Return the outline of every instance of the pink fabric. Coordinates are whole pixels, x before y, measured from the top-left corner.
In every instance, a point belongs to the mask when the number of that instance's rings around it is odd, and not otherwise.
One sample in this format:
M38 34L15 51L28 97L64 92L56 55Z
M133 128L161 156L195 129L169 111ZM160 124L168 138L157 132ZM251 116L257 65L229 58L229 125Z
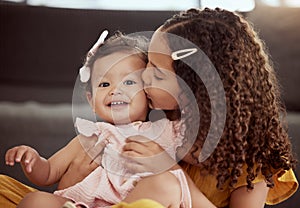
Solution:
M190 208L192 207L192 203L191 196L189 188L186 177L184 173L181 169L177 169L177 170L168 171L171 173L177 178L180 184L181 188L181 203L180 207L183 208Z
M126 125L115 126L108 123L100 122L95 123L82 119L76 118L76 125L79 132L86 137L81 137L81 142L84 148L88 149L91 147L91 143L87 138L97 134L98 141L94 141L94 145L103 139L101 133L104 129L110 131L114 136L109 138L109 143L105 149L102 158L101 165L96 169L82 181L66 189L53 192L56 194L68 198L76 202L81 202L85 204L90 208L97 207L107 207L118 203L124 199L130 191L134 188L134 184L143 177L151 175L153 173L148 172L136 174L132 174L124 168L125 159L120 156L120 153L127 137L137 135L142 135L153 140L166 150L166 151L174 160L176 157L176 148L182 144L182 137L179 130L180 126L180 122L172 122L166 119L164 119L154 122L136 122ZM178 170L174 171L169 171L178 178L182 188L182 207L191 207L190 199L190 195L186 179L182 170Z

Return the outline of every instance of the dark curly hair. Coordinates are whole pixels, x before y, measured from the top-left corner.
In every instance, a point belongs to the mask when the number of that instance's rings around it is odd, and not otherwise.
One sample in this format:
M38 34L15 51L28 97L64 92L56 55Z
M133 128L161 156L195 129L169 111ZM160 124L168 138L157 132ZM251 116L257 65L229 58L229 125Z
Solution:
M253 180L260 171L264 177L269 188L275 185L272 179L274 170L281 168L287 170L294 167L296 162L291 149L291 144L287 132L285 117L286 112L283 104L280 99L280 88L275 73L265 49L263 42L259 39L252 26L243 17L238 14L217 8L213 10L207 8L203 10L193 9L175 15L164 23L160 31L177 35L194 43L207 55L217 71L222 81L226 97L226 118L224 131L216 148L209 158L199 165L210 173L216 175L217 182L217 188L221 189L228 180L232 189L241 175L245 164L247 173L247 189L253 189ZM175 71L188 85L192 91L198 103L197 109L200 113L200 127L193 124L195 105L187 105L184 110L187 116L186 138L196 132L197 138L191 151L194 161L198 162L197 154L200 152L210 128L217 128L221 125L210 126L212 117L211 110L211 102L206 88L196 72L181 60L175 60L173 66ZM174 43L168 45L172 51L178 50L178 44ZM206 63L196 60L200 70Z

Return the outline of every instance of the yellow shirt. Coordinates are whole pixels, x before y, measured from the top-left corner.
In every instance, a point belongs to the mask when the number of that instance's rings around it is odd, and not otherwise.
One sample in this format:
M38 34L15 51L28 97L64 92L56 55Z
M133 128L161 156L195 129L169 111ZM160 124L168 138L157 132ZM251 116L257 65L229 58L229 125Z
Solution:
M199 167L193 166L188 167L183 167L187 172L190 176L194 182L201 191L215 206L220 207L225 207L229 205L229 203L231 192L235 189L230 189L228 184L225 184L223 190L216 189L217 181L215 175L201 175L200 172ZM292 169L288 170L289 171L284 170L280 170L275 172L273 176L274 183L274 187L269 189L268 196L267 194L266 204L273 205L281 202L285 200L295 193L298 187L298 182ZM246 168L245 166L243 173L239 178L237 183L234 188L236 188L247 185L246 179L247 175ZM262 174L258 174L258 176L254 179L253 183L258 183L256 182L264 181L264 177Z

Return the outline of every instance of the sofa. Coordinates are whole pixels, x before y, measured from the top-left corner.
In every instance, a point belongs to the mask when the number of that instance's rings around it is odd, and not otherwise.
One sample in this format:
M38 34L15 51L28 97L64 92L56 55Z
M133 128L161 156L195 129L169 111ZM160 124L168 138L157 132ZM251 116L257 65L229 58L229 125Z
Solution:
M10 147L21 144L29 145L37 149L43 157L49 157L59 149L68 143L76 134L73 123L72 110L72 97L74 84L85 54L92 44L97 38L102 29L107 29L112 32L118 30L128 33L139 31L151 31L158 27L163 21L172 15L174 11L124 11L64 9L40 7L34 7L21 4L6 3L0 2L0 39L1 43L0 54L0 124L1 140L0 157L0 173L11 176L24 183L36 187L27 180L22 171L20 166L10 167L6 166L4 160L5 151ZM300 35L299 8L277 8L259 4L253 11L244 14L254 25L259 34L265 41L273 60L282 88L283 99L288 111L287 115L289 127L289 134L296 154L300 154L300 96L299 92L300 84ZM300 203L300 194L299 190L290 199L273 207L279 208L283 207L296 208ZM55 185L50 187L41 187L42 190L51 191L55 190ZM299 165L296 170L296 175L300 178L300 170Z

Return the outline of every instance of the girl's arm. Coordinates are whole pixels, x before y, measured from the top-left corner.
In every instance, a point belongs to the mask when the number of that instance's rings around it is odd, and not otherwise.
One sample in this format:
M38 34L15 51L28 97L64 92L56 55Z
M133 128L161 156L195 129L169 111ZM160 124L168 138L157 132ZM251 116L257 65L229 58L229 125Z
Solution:
M168 155L160 145L153 141L143 136L136 135L138 136L133 136L126 139L126 143L123 147L122 157L128 158L129 162L125 164L126 168L130 171L134 173L148 172L159 173L172 169L177 165L177 162Z
M172 169L181 169L181 167L156 143L141 136L136 136L127 139L123 149L123 153L125 157L130 157L135 163L127 163L128 168L136 172L151 171L149 172L166 171ZM185 174L187 179L191 194L192 200L192 207L202 208L216 208L196 186L186 172Z
M218 208L202 193L194 183L187 173L185 171L185 176L186 176L190 191L192 200L192 207L207 208ZM178 164L179 168L181 167Z
M241 208L239 207L248 208L263 208L265 204L267 196L269 189L264 181L253 184L255 189L249 190L248 191L246 186L240 187L233 191L230 198L230 208Z
M232 192L230 199L230 202L229 207L232 208L263 208L265 205L267 194L269 189L264 181L254 184L254 189L250 191L248 191L246 186L240 187ZM192 198L192 207L207 208L217 208L216 206L212 204L206 196L200 191L189 177L187 174L186 174Z
M148 169L148 171L152 171L151 168L160 163L164 160L160 160L160 162L149 162L150 155L157 155L164 150L156 143L150 140L147 141L145 137L137 136L138 138L131 138L127 139L127 142L123 149L123 154L132 158L137 163L127 163L131 165L132 170L138 170L138 172L145 171ZM254 189L249 191L248 191L246 187L240 187L233 191L230 198L230 208L238 208L242 207L245 208L260 208L264 207L267 195L269 188L267 187L265 182L261 182L254 184ZM194 183L190 178L186 172L185 174L187 178L192 197L192 201L193 207L215 207L203 193L198 189ZM172 169L176 169L181 168L178 164L173 163ZM185 157L185 161L188 162L194 161L194 158ZM143 160L142 157L148 157L148 159ZM166 157L162 157L163 154L161 154L161 159ZM159 158L156 159L159 161ZM141 140L142 142L138 142Z

